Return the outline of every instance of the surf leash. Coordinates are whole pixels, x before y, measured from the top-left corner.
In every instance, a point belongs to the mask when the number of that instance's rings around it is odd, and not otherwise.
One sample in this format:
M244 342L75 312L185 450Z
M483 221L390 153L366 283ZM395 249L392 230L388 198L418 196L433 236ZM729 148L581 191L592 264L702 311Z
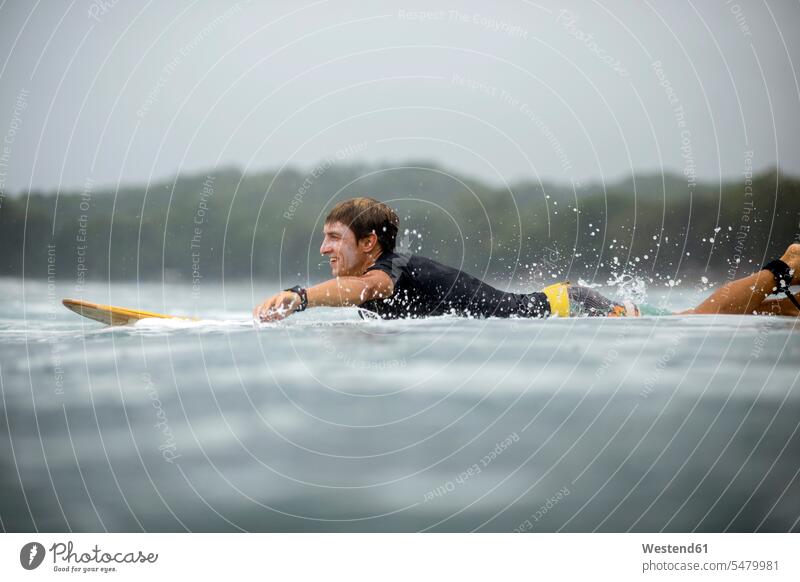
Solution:
M800 303L793 293L789 290L792 283L792 278L793 270L783 261L779 259L765 264L761 269L770 271L774 276L776 283L776 291L784 293L798 310L800 310Z

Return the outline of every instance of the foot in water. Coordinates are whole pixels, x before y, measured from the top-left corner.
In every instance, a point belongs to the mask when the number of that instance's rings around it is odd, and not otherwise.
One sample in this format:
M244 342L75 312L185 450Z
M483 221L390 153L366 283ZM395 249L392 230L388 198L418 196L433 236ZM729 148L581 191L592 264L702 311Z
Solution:
M792 285L800 285L800 243L794 243L789 246L784 254L780 259L789 266L793 270L792 281Z

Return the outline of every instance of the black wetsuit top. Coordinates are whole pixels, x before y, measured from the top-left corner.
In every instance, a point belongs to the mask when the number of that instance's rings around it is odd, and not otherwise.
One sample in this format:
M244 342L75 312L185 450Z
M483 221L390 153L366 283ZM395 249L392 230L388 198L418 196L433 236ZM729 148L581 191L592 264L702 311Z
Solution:
M388 274L394 284L392 297L367 301L359 306L386 319L410 318L450 314L469 317L546 317L551 310L545 293L518 294L501 291L464 272L419 255L384 252L367 271L380 270Z

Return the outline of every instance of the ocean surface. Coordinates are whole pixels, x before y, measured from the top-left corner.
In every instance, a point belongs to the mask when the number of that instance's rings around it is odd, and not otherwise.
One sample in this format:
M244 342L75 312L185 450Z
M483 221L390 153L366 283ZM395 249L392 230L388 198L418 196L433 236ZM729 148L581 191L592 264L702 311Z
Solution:
M681 531L800 531L800 322L789 318L682 316L629 319L469 320L444 317L410 321L362 321L355 309L314 309L275 324L255 326L249 317L253 304L279 287L244 283L202 286L123 283L86 285L80 294L70 284L0 278L0 496L0 520L5 531ZM65 310L59 300L74 298L202 318L197 322L144 322L128 328L107 328ZM677 287L658 299L677 311L698 297Z

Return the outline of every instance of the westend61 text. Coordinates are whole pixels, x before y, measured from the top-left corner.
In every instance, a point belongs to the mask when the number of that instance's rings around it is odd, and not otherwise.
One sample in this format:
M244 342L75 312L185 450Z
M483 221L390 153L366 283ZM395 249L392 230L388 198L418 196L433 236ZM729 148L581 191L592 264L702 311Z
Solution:
M642 544L643 553L708 553L707 544L698 544L680 545L664 545Z

